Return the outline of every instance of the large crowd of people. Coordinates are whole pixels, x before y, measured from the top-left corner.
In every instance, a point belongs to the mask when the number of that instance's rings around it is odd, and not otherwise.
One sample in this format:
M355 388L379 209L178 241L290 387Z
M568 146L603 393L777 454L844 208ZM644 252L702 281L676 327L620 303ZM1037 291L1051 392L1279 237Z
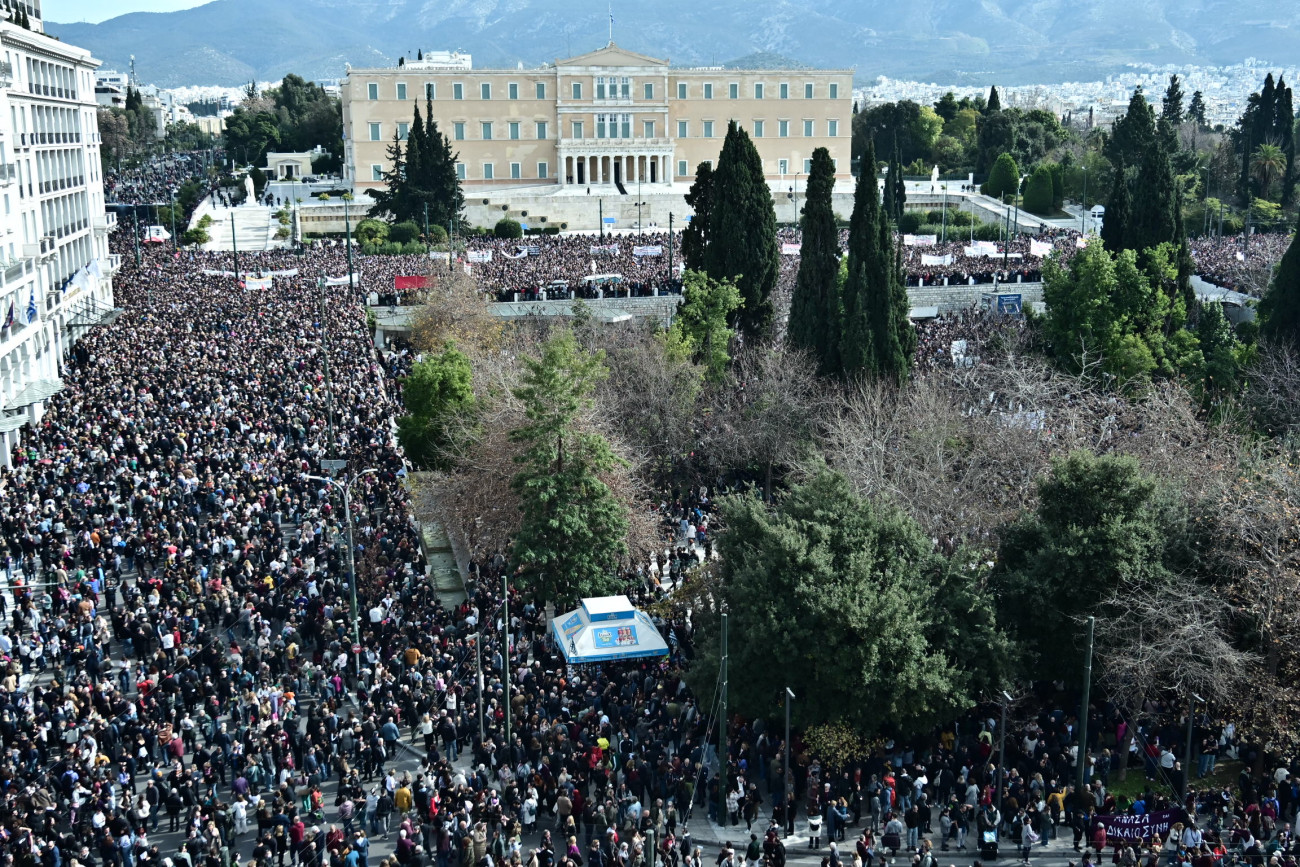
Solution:
M188 180L195 179L207 184L205 170L211 157L208 151L161 154L147 158L137 166L106 172L103 179L105 200L113 205L167 204L178 194L182 185ZM215 188L209 185L204 190L205 195Z

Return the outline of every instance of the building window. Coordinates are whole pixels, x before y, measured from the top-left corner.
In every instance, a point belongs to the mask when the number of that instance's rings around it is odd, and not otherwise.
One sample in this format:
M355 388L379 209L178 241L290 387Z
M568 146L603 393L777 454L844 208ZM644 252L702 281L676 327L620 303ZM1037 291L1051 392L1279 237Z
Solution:
M381 141L381 124L372 122L368 124L369 140L372 141Z
M739 87L738 83L729 83L729 98L733 100L738 99L738 95Z
M643 138L650 139L655 137L655 122L651 120L643 121Z
M754 97L756 100L760 100L764 98L764 87L763 83L754 83Z
M407 98L407 87L406 83L396 83L396 98L400 101L405 101Z
M810 120L803 120L803 137L814 137L814 128L813 130L814 121Z
M713 83L704 83L703 88L703 98L709 100L713 99Z
M492 122L481 122L481 136L482 140L492 140Z
M509 138L512 140L518 140L520 137L520 122L509 122Z
M654 87L653 83L645 83L643 87L643 98L646 100L654 100Z
M785 159L779 159L778 162L778 172L780 175L784 175L788 173L788 161Z
M508 98L511 100L519 100L519 91L517 83L508 83Z
M483 180L494 180L494 165L491 163L483 163Z
M677 175L680 177L685 177L688 173L688 164L686 160L679 160L677 164Z
M453 125L453 140L465 140L465 122L455 122Z
M623 114L621 117L621 138L628 139L632 138L631 129L632 116L629 114Z
M425 83L425 95L427 100L432 100L436 99L436 85L431 82Z
M779 86L779 99L789 99L789 87L788 83L781 83Z
M491 84L486 82L480 84L480 95L482 100L491 100Z
M631 79L626 77L625 77L620 80L620 90L619 94L620 98L626 100L631 98Z
M372 101L378 100L378 83L369 83L367 86L368 99Z
M687 84L683 82L679 82L677 85L677 99L682 100L687 99Z
M829 83L829 98L833 100L838 99L838 83Z
M539 140L545 140L547 137L547 123L544 121L536 123L536 138Z
M466 180L466 168L464 163L457 162L456 165L456 175L458 179L462 181Z
M409 123L403 122L399 122L397 125L398 139L405 142L408 138L409 132Z
M546 179L549 175L547 162L538 162L537 167L537 177L540 179Z
M582 86L581 82L572 82L572 98L575 100L582 100Z
M371 164L371 177L372 181L383 181L383 166L376 164Z
M789 133L789 120L780 120L778 123L778 135L782 138L788 137Z
M596 115L596 138L600 139L606 137L607 125L607 116L603 114Z
M546 98L546 86L544 82L535 82L536 99L543 100Z
M464 88L463 83L453 83L453 100L464 100Z
M812 159L805 159L803 162L803 172L806 174L810 174L812 165Z
M709 120L705 120L703 125L704 127L704 138L713 138L713 121Z
M764 121L760 120L756 120L754 123L754 138L760 138L764 137Z
M830 120L828 123L828 137L838 137L838 120Z
M595 98L599 100L607 99L606 78L602 76L595 79Z
M584 130L582 121L574 121L571 126L572 128L572 138L577 139L582 139Z
M512 162L510 165L510 175L511 179L521 179L522 175L521 164L517 162Z
M688 122L685 120L679 120L677 123L677 137L683 139L688 137Z

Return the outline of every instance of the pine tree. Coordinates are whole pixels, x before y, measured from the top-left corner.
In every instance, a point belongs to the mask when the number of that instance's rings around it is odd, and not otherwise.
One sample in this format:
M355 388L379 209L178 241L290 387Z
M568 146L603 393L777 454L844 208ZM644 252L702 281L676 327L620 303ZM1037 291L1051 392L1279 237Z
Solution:
M423 153L424 130L419 113L417 102L414 112L413 122L408 131L405 156L406 183L414 204L416 200L423 200L422 194L428 190L428 165Z
M1156 137L1155 114L1140 85L1134 91L1125 114L1116 120L1106 147L1106 155L1113 165L1121 163L1130 166L1140 165Z
M378 216L382 214L391 214L397 223L409 219L409 203L406 182L405 157L402 143L395 129L392 142L385 152L390 166L382 175L384 188L372 191L371 195L375 200L375 204L369 211L370 216Z
M1187 113L1187 118L1194 121L1197 125L1198 130L1202 130L1207 126L1206 115L1206 109L1204 99L1202 92L1198 90L1194 92Z
M1289 344L1300 349L1300 224L1275 272L1273 280L1259 307L1262 335L1274 341Z
M1157 136L1153 144L1146 154L1134 183L1131 200L1132 217L1125 229L1124 248L1140 251L1174 240L1176 194L1172 169L1162 134Z
M464 195L460 180L456 172L457 153L453 151L450 139L440 132L432 116L432 106L427 104L425 116L425 131L421 141L425 163L430 210L429 214L430 224L457 226L461 224L465 203Z
M1176 128L1184 119L1183 101L1184 95L1178 75L1174 74L1170 76L1169 84L1162 101L1162 118Z
M984 111L985 115L992 114L1001 111L1000 98L996 86L992 86L990 92Z
M826 148L817 148L813 152L801 222L802 236L801 260L791 303L788 331L790 344L807 351L818 360L819 370L824 376L840 372L839 348L842 326L838 281L840 257L838 232L832 207L832 196L834 185L834 164Z
M695 179L685 197L686 204L692 208L693 215L683 232L681 245L684 264L687 270L700 271L705 270L705 256L709 241L709 226L713 193L713 184L714 176L711 164L703 160L697 167Z
M1123 162L1114 166L1114 177L1103 220L1101 238L1107 250L1115 255L1126 248L1126 238L1131 208L1131 199Z
M722 148L713 182L713 192L716 202L726 202L728 206L710 213L704 271L715 280L734 280L745 304L737 315L736 326L750 337L761 337L769 330L773 316L771 296L780 272L774 206L758 152L748 134L732 120Z

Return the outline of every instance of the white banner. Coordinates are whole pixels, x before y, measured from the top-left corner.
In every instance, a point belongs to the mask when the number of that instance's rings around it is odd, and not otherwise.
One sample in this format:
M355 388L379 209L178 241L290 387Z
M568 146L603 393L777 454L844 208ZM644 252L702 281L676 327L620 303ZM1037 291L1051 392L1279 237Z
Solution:
M493 257L493 250L469 250L466 255L467 261L471 263L483 263L490 262Z
M324 281L327 286L347 285L351 282L348 275L345 275L336 277L327 276ZM360 275L356 275L355 280L358 284L360 281Z
M800 255L801 251L801 243L783 243L780 251L782 255Z
M937 236L932 234L930 235L913 235L905 234L903 237L904 246L931 246L937 244Z
M591 246L590 251L590 255L618 255L620 251L619 244L610 244L608 245Z
M293 269L265 272L263 273L268 274L273 277L293 277L299 275L299 269L295 268Z
M450 253L431 251L429 254L430 258L446 263L450 261Z
M923 254L921 257L921 264L924 266L944 266L952 264L953 258L951 254L947 254L940 256Z
M1043 242L1035 240L1031 240L1029 254L1034 257L1045 257L1051 254L1053 248L1051 242Z
M662 256L664 248L660 245L648 245L646 246L633 246L633 257L655 257Z
M993 256L997 254L997 247L994 242L980 241L972 244L964 248L964 254L969 257Z
M1080 237L1076 238L1076 247L1080 249L1085 248L1089 242L1087 237Z
M519 250L513 255L504 251L499 252L503 259L504 258L512 260L516 260L525 258L530 254L524 249L519 247Z
M246 278L244 282L244 287L246 291L260 290L272 288L273 280L271 277L265 277L263 278Z

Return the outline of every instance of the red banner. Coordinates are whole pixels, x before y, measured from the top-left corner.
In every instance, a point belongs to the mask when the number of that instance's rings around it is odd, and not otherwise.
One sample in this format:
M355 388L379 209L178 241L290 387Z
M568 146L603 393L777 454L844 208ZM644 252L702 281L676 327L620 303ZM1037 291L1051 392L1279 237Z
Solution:
M418 289L426 288L426 276L394 276L394 290Z

